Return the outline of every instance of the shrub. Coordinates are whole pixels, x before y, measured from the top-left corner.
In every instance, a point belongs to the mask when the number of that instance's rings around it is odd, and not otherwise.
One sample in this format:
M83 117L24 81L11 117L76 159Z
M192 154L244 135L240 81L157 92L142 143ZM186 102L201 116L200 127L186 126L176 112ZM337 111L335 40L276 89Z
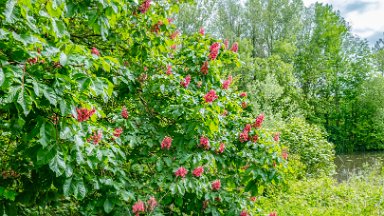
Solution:
M0 187L0 210L4 208L7 214L27 214L30 209L42 209L53 214L60 214L64 211L80 213L85 215L174 214L214 214L237 215L246 210L251 196L258 194L260 187L281 182L286 162L281 156L280 142L273 138L273 133L263 128L249 127L256 120L247 106L248 97L241 97L232 84L222 90L223 80L233 80L223 76L239 65L238 54L225 48L222 42L197 32L190 36L180 35L171 22L171 12L177 10L176 1L165 0L153 1L112 0L108 1L76 1L66 0L40 1L23 1L9 0L0 2L1 19L0 36L0 98L1 132L7 136L1 139L2 153L9 155L3 160Z
M294 154L299 156L301 162L305 165L306 173L310 176L318 176L323 174L327 175L332 174L335 168L334 163L334 156L335 158L334 148L333 144L326 140L326 133L317 126L307 123L304 119L300 118L293 118L288 121L281 130L281 143L286 146L287 146L289 150L289 154Z

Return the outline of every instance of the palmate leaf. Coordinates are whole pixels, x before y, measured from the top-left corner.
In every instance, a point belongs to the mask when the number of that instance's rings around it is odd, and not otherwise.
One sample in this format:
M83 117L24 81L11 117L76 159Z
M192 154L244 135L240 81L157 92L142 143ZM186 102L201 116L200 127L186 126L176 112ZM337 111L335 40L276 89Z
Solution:
M15 0L9 0L6 4L6 6L5 10L3 14L5 17L5 21L9 23L13 23L14 22L16 18L14 14L15 12L15 8L17 1Z
M62 175L65 172L66 166L65 162L60 152L57 152L56 154L50 162L49 165L50 169L56 173L56 177L58 177Z

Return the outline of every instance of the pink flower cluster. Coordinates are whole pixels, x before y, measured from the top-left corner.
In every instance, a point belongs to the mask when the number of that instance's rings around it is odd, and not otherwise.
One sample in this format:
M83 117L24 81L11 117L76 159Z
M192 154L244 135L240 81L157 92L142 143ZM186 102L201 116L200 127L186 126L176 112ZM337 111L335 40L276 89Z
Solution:
M102 131L97 131L97 132L95 131L93 135L88 139L88 141L92 141L94 145L95 144L96 145L101 141L102 137L103 136Z
M143 12L143 14L147 12L150 7L151 1L152 0L144 0L144 2L140 5L139 9L142 14Z
M215 60L217 58L219 51L220 47L220 43L217 42L213 43L210 47L210 52L209 57L211 60Z
M280 138L280 132L276 132L276 134L275 132L273 138L274 140L274 141L278 142Z
M121 116L125 119L128 119L129 115L126 107L124 105L121 112Z
M189 75L187 75L187 76L184 80L180 82L180 85L184 87L185 88L187 88L189 85L191 80L191 76Z
M181 177L184 178L188 172L188 170L183 167L180 167L180 169L179 167L175 173L176 178L177 177Z
M142 213L145 213L145 205L143 201L139 200L132 206L132 212L136 215L134 216L138 216ZM156 199L152 195L147 201L147 209L150 213L151 212L155 209L158 204Z
M240 132L239 140L241 143L245 142L249 140L249 133L251 129L251 125L249 124L247 124L243 130L241 134Z
M141 213L144 213L145 211L145 209L144 202L143 202L140 200L138 200L132 207L132 212L137 216Z
M199 32L202 36L205 35L205 31L203 27L201 27L199 31Z
M236 53L238 52L238 43L236 42L232 45L231 50L232 51Z
M271 216L277 216L277 212L273 211L275 212L272 212L268 215Z
M167 67L167 72L166 73L167 75L171 75L172 73L172 67L173 66L169 65Z
M229 88L229 87L232 82L232 76L230 76L232 75L228 76L227 80L224 81L222 85L222 89L226 89L225 90Z
M205 169L201 166L196 168L195 168L192 173L195 177L199 177L203 174L204 170Z
M248 216L250 215L246 212L248 211L243 210L240 214L240 216Z
M163 139L163 140L161 144L161 149L165 149L169 150L171 146L172 142L172 138L167 136Z
M91 53L95 55L100 56L100 54L97 48L93 47L91 50Z
M282 158L285 160L289 159L288 158L288 153L287 149L283 149L282 152Z
M170 37L172 40L176 38L180 35L180 31L177 30L173 33L172 33Z
M240 92L240 97L247 97L247 93L246 92L242 92L241 94Z
M263 122L265 117L263 113L261 115L260 113L258 117L257 117L253 126L256 128L261 128Z
M222 153L224 152L225 148L225 144L224 143L220 143L219 149L216 151L221 154Z
M200 146L205 149L208 150L210 147L209 143L209 139L203 136L200 138Z
M220 180L216 180L212 182L211 186L213 191L217 191L221 188L221 184Z
M211 90L204 96L205 102L210 103L217 99L218 97L216 94L215 90Z
M113 133L113 136L118 137L120 137L121 133L122 135L123 129L121 128L116 128Z
M206 62L204 62L200 70L201 70L202 74L207 75L208 73L208 71L209 67L208 69L209 64L207 60Z
M89 110L86 108L76 108L77 116L78 123L79 122L87 121L96 111L94 108L90 110Z

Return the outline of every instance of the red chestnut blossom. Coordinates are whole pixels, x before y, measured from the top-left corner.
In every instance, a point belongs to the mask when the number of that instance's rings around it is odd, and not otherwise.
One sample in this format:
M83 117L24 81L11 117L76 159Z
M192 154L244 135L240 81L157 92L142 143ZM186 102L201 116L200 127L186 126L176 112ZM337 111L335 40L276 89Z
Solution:
M232 45L231 50L232 51L236 53L238 52L238 43L236 42Z
M164 138L161 144L161 148L163 149L167 149L169 150L171 146L172 142L172 138L167 136L165 137Z
M278 132L276 132L273 137L274 141L278 142L280 137L280 133Z
M145 66L143 67L144 71L147 71L148 69L149 68Z
M246 102L242 102L241 105L243 109L247 108L247 103Z
M201 27L199 31L199 32L201 35L205 35L205 31L203 27Z
M177 177L181 177L184 178L188 172L184 167L182 167L178 168L179 169L175 172L175 176Z
M138 200L132 207L132 212L137 216L141 213L144 213L145 212L145 208L144 203L140 200Z
M220 197L216 197L215 200L215 201L220 202L221 202L221 198Z
M120 137L121 133L122 135L123 129L121 128L116 128L113 133L113 136L118 137Z
M277 216L277 213L276 212L272 212L268 215L271 216Z
M196 85L197 85L197 86L199 89L202 85L202 81L198 81Z
M242 132L241 134L240 132L239 140L241 143L245 142L249 140L249 136L247 132Z
M97 132L95 131L93 136L90 137L88 141L91 141L92 139L93 144L97 145L101 140L102 138L102 131L97 131Z
M224 89L228 89L230 85L232 82L232 76L228 76L228 79L223 82L222 87Z
M282 157L285 161L286 160L288 159L288 153L286 152L282 152Z
M217 99L218 97L216 94L215 90L211 90L204 96L205 102L210 103Z
M177 47L177 46L178 45L174 44L172 46L171 44L171 49L175 50Z
M201 68L201 70L202 74L207 75L208 73L208 68L209 64L207 60L206 62L204 62Z
M211 45L210 50L209 58L212 60L216 59L218 55L220 47L220 43L216 42L215 43Z
M225 149L225 144L224 143L220 143L220 144L219 148L217 152L219 153L223 153Z
M95 55L100 56L100 54L97 48L93 47L91 50L91 53Z
M207 150L210 148L209 141L209 139L203 136L200 138L200 146Z
M253 196L249 198L251 199L250 200L253 202L255 202L257 199L257 197Z
M38 57L33 57L35 58L31 58L27 60L28 63L32 65L32 64L36 64L38 61Z
M255 135L251 137L252 142L256 143L258 140L258 135Z
M125 119L128 119L129 115L126 107L124 105L121 112L121 116Z
M166 73L167 75L171 75L172 73L172 67L173 66L169 65L167 67L167 72Z
M249 133L251 130L251 125L250 124L246 124L245 129L244 127L243 132L245 132Z
M201 166L199 167L198 167L193 170L193 174L195 177L199 177L203 174L204 170L205 169Z
M247 97L247 93L246 92L242 92L240 95L240 97Z
M179 36L180 32L181 31L176 30L178 31L176 31L173 33L172 33L170 37L172 40Z
M150 7L151 1L152 0L145 0L140 6L139 8L140 12L144 14L145 13L147 12Z
M226 39L224 41L225 48L228 49L229 45L229 41L230 40Z
M152 196L152 198L151 196L147 202L147 205L148 209L150 212L153 211L158 204L155 198L155 197Z
M181 86L184 86L182 87L187 88L189 85L191 80L191 76L189 75L188 74L184 81L182 81L180 82Z
M215 180L214 183L213 181L211 185L212 189L212 190L217 191L221 188L221 184L220 180Z
M262 124L264 120L264 116L265 117L263 113L259 114L259 115L256 119L255 124L253 126L256 128L261 128Z
M97 111L94 108L91 110L86 109L88 108L76 108L77 114L77 118L78 122L88 121L87 120Z
M157 21L159 22L155 24L152 29L153 32L158 33L160 31L160 27L164 24L163 23L162 21Z
M249 216L247 212L244 210L240 213L240 216Z

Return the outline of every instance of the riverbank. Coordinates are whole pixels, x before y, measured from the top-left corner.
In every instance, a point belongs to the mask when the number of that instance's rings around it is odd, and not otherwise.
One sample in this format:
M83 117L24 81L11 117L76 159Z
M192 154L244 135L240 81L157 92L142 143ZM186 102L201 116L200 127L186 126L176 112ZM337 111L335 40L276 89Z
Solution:
M267 197L259 197L256 205L261 208L259 210L261 216L274 209L280 216L298 216L302 215L321 216L334 216L341 215L345 216L384 215L384 177L381 163L377 163L360 174L354 174L346 181L340 182L336 179L331 177L326 177L289 182L287 190L275 192Z

